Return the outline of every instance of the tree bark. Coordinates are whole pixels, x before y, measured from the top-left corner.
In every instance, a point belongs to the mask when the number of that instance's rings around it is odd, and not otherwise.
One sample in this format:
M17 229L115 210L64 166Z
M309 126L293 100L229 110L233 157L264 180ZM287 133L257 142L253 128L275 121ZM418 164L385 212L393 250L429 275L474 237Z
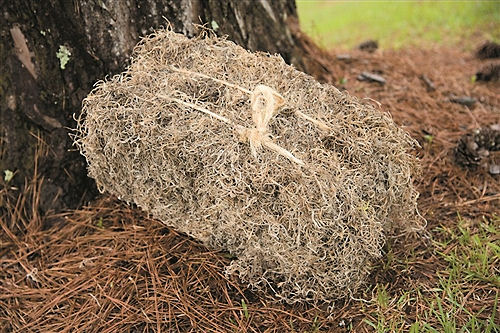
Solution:
M303 41L297 39L297 14L294 0L123 0L72 0L34 0L14 1L2 0L0 4L0 63L2 67L0 74L0 173L8 170L16 172L8 184L20 187L34 174L34 159L37 148L42 141L48 148L46 152L38 161L37 168L38 175L44 178L44 186L41 195L41 207L44 211L76 207L96 194L95 185L86 175L86 163L74 148L68 134L75 125L73 115L79 113L82 99L87 95L96 81L124 70L128 63L131 52L141 36L147 35L160 27L170 24L174 30L193 37L200 28L194 24L203 25L249 49L281 54L286 61L301 69L311 68L310 63L304 61Z

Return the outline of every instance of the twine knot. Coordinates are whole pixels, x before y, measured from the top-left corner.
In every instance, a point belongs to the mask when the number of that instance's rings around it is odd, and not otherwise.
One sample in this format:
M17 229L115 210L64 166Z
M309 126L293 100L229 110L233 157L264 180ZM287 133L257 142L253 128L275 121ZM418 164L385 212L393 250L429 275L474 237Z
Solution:
M268 127L268 123L278 111L285 103L284 98L273 89L264 85L257 85L250 96L252 115L252 119L256 127L251 129L239 126L238 131L240 135L240 139L245 142L249 142L252 155L257 159L257 151L263 146L264 146L284 156L294 162L300 165L304 165L303 161L297 158L291 153L285 149L275 144L271 139Z
M195 104L172 97L160 95L173 101L204 113L224 122L233 125L240 136L240 140L244 142L249 142L252 155L257 159L257 151L263 146L268 148L296 163L303 166L305 164L302 160L295 157L292 153L276 144L272 141L268 127L268 123L272 118L285 103L284 98L273 89L265 85L257 85L253 91L229 82L212 77L205 74L178 68L171 67L170 70L192 76L197 76L213 80L214 81L239 90L250 95L252 114L252 118L255 124L255 128L248 128L236 124L231 120L223 116ZM314 124L323 130L331 130L328 125L307 115L296 109L295 114L304 119Z

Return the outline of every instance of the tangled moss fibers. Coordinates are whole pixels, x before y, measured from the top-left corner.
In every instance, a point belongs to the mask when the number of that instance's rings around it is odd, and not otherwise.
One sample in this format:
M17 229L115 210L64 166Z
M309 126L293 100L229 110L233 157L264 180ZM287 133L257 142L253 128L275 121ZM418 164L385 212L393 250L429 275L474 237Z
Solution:
M205 34L193 40L165 29L145 38L135 49L132 64L126 72L98 84L85 100L74 140L89 164L89 175L95 179L101 191L107 191L128 202L133 202L165 223L200 240L210 248L229 250L236 258L227 269L254 287L269 290L277 297L288 302L305 301L331 301L347 295L361 285L369 272L370 262L381 254L385 234L415 222L417 193L412 184L412 176L417 168L416 158L408 153L415 142L386 115L329 85L323 85L288 65L278 56L249 52L229 41ZM258 114L258 106L270 112Z

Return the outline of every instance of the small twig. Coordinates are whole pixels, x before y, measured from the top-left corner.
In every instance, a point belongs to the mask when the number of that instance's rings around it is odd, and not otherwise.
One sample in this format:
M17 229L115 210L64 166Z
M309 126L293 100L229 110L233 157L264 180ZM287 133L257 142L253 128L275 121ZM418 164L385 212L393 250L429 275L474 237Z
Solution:
M500 193L498 194L489 196L476 199L470 200L460 203L456 204L455 206L459 207L477 203L480 202L486 202L493 201L499 199L500 201Z
M429 91L435 91L436 89L434 83L424 74L420 76L421 80L424 82L426 86Z

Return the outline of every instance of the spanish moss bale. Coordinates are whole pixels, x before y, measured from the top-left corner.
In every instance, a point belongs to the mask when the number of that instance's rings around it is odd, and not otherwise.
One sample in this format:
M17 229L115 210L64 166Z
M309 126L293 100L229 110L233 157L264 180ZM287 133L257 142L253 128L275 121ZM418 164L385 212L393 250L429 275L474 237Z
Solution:
M417 221L416 192L411 180L417 168L416 158L409 152L416 143L386 115L329 85L323 85L288 65L277 55L249 52L229 41L205 33L192 40L168 30L162 30L142 40L135 49L130 67L123 73L105 81L100 81L84 101L82 114L75 132L75 142L87 160L89 175L96 180L99 188L137 205L168 225L197 238L210 248L228 250L235 258L227 268L227 274L237 273L242 281L288 302L330 302L354 291L364 282L374 259L380 256L386 235L397 229L411 227ZM259 106L272 109L260 125L252 111Z

